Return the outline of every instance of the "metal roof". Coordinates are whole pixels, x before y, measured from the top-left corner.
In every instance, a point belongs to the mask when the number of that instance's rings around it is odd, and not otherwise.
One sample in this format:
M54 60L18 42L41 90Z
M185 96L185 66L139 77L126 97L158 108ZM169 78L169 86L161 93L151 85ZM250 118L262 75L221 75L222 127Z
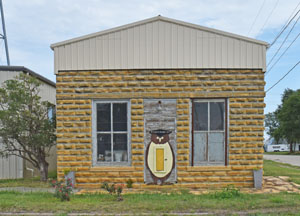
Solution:
M50 46L52 50L56 47L87 39L95 37L114 32L137 26L148 23L160 20L163 21L180 25L197 29L204 31L221 35L238 39L267 46L269 45L267 42L247 37L215 29L206 27L199 25L186 22L174 19L173 19L158 15L154 17L147 19L135 22L117 27L105 30L90 34L78 37L60 42L55 43Z
M226 32L205 27L160 16L95 33L50 45L54 52L54 69L56 74L60 71L99 70L154 69L212 69L216 68L227 69L259 69L266 70L266 51L268 43L254 39Z
M3 71L14 71L27 73L46 83L54 87L56 87L56 84L52 81L37 73L23 66L2 66L4 65L0 66L0 72Z

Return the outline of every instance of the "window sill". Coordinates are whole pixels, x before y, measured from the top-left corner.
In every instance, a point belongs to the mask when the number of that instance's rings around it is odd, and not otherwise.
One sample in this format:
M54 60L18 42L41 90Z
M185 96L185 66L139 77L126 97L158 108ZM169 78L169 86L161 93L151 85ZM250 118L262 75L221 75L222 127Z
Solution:
M199 165L189 166L187 167L187 171L215 171L226 170L230 170L232 169L231 166L219 165L220 164L216 165L212 164L208 165L209 164L202 164L204 165Z
M134 167L128 166L129 165L125 166L114 166L110 165L112 166L98 166L92 167L91 166L90 171L133 171L135 170Z
M93 163L93 167L119 167L130 166L130 162L126 161L122 162L95 162Z

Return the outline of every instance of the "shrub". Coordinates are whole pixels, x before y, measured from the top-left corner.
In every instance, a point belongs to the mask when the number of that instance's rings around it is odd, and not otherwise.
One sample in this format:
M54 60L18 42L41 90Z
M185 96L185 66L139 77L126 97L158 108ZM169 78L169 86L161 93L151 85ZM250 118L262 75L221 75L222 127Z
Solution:
M106 190L112 195L116 193L117 195L117 201L122 201L123 199L123 197L121 196L123 189L124 185L122 184L117 184L117 185L113 183L113 184L110 185L106 182L104 182L101 187L102 188Z
M133 186L133 180L132 179L128 179L126 182L127 189L128 188L132 188Z
M70 196L72 192L73 188L73 186L71 182L71 179L67 179L67 182L65 186L63 183L64 182L53 180L50 182L51 186L55 188L55 192L54 196L61 199L61 201L70 201Z
M63 171L65 176L68 175L69 172L71 172L71 169L64 169L64 171Z
M110 185L106 182L104 182L101 187L102 188L108 191L110 195L111 194L112 196L113 192L114 194L116 189L115 188L115 184Z
M116 184L117 192L117 199L118 201L122 201L123 200L123 196L122 198L121 194L123 190L124 185L122 184L118 184L117 186Z
M216 192L214 193L214 197L217 198L223 199L237 197L241 196L240 190L239 189L234 187L234 185L229 185L226 187L221 191Z

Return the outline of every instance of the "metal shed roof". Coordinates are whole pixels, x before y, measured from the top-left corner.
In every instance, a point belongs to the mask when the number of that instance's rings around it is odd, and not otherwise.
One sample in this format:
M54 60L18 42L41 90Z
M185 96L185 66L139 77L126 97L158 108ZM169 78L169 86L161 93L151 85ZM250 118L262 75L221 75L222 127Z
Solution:
M268 43L254 39L218 30L197 25L160 16L159 16L118 27L76 38L52 44L51 47L54 51L55 61L55 70L56 74L60 70L83 70L106 69L148 69L193 68L252 68L265 70L265 54Z
M41 81L46 83L56 88L56 84L52 81L37 73L23 66L2 66L4 65L0 66L0 72L3 71L9 71L22 72L27 73L34 77L35 77Z

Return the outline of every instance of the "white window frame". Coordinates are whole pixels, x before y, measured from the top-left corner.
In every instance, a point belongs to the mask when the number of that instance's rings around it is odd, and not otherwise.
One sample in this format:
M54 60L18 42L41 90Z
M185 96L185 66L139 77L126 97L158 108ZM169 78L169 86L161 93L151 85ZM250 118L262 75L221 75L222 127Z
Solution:
M92 148L92 156L93 166L129 166L131 163L131 104L130 100L117 100L119 99L109 100L105 99L103 100L93 100L92 111L92 143L93 141ZM114 133L121 134L127 134L127 147L128 161L118 162L101 162L97 160L97 135L98 133L103 134L111 134L111 151L113 155L113 135ZM112 104L117 103L127 103L127 132L123 131L113 131L113 110L111 105L111 131L105 132L97 132L97 104L101 104L99 103L108 103Z
M193 138L191 141L191 146L190 151L191 149L191 164L194 166L208 166L219 165L223 165L227 166L228 162L228 116L229 118L228 111L228 101L225 97L221 99L193 99L191 102L191 122L190 120L191 127L190 134ZM195 154L193 149L195 140L194 139L194 133L197 132L208 132L206 133L215 132L223 132L224 134L224 162L214 162L206 161L195 163L195 157L194 159ZM194 103L198 103L208 103L208 130L206 131L198 131L194 130L194 118L193 120L194 114ZM210 130L210 102L223 102L224 104L224 129L222 130Z

